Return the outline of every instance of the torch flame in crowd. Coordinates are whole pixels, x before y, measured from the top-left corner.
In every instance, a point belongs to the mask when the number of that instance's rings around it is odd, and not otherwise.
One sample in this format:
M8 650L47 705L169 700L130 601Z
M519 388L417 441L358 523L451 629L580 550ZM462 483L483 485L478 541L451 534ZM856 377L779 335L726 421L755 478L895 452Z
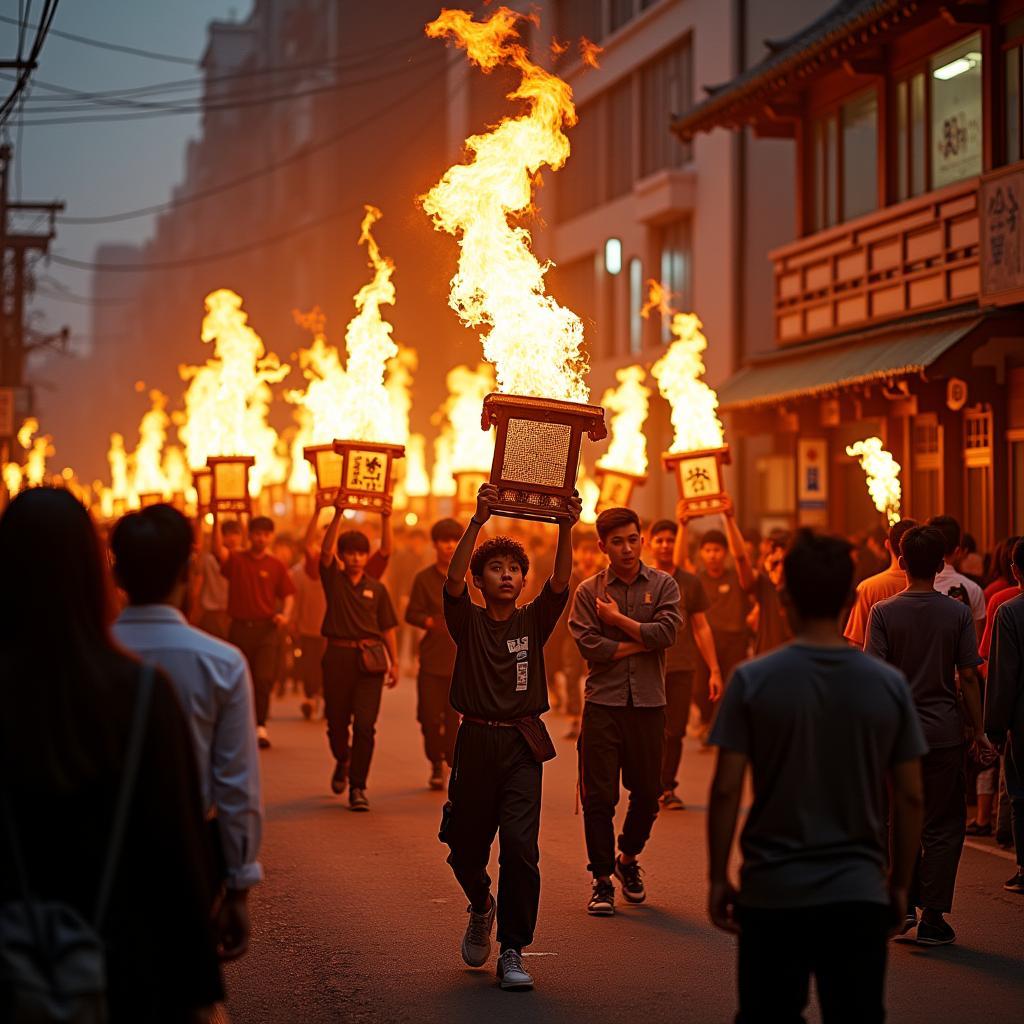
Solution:
M422 200L437 229L454 235L460 244L459 268L452 282L449 303L466 326L483 328L483 356L496 366L498 388L505 393L587 402L590 393L583 379L588 366L582 354L584 335L581 318L546 294L544 277L551 264L541 263L533 252L530 231L512 220L533 212L533 192L541 168L560 169L571 152L565 130L578 122L569 84L533 62L519 39L518 25L526 16L501 6L483 22L474 22L471 12L447 9L425 28L429 38L451 38L485 74L502 64L513 67L522 75L519 85L508 98L526 103L527 113L505 118L488 133L471 136L466 142L470 162L452 166Z
M899 521L901 502L900 464L895 461L891 453L884 449L882 439L873 436L846 447L847 456L859 457L860 465L866 475L868 491L877 510L886 514L890 526Z
M430 494L431 488L431 481L426 469L426 440L423 434L413 433L408 436L405 445L405 471L404 486L406 494L410 497L421 497Z
M716 412L718 405L717 393L702 380L705 370L703 355L708 342L702 331L702 323L695 314L673 311L669 303L669 293L662 284L651 281L648 301L641 311L645 319L655 307L665 316L670 316L669 326L673 339L667 351L652 367L652 376L657 380L661 394L670 404L674 438L669 452L674 453L721 448L724 443L724 430Z
M592 525L596 523L597 517L597 506L600 499L601 488L588 472L584 461L581 457L576 487L581 499L582 505L580 520L584 525Z
M142 417L139 429L140 439L131 460L133 475L133 490L135 494L158 493L165 495L169 493L168 481L162 467L162 455L171 419L166 410L167 396L155 389L150 392L151 407Z
M451 495L457 492L453 474L461 472L486 472L490 470L494 448L494 432L481 430L481 407L485 397L495 389L495 370L490 364L481 362L475 369L459 365L448 372L446 379L449 395L434 418L441 431L435 445L435 458L432 490L435 495Z
M646 437L643 428L648 415L650 390L644 383L647 374L641 366L635 365L616 371L618 387L605 390L601 403L611 414L610 425L610 443L607 451L597 462L598 467L610 470L616 470L640 477L646 473L648 465Z
M39 428L39 422L34 418L30 417L25 422L17 435L22 447L28 449L24 474L24 481L29 486L42 486L46 481L46 459L54 454L54 448L52 444L52 437L45 435L35 436Z
M110 445L107 455L111 481L111 498L127 501L134 498L137 503L137 496L131 492L128 467L128 456L122 434L115 432L110 435Z
M278 435L267 419L272 395L270 385L282 381L289 369L272 353L267 352L260 337L247 322L248 316L242 309L242 298L227 288L209 293L205 301L207 312L202 328L202 341L214 344L214 354L203 366L184 366L180 368L181 377L189 382L185 397L185 420L179 431L190 467L204 467L209 456L230 455L252 455L256 460L250 475L250 493L255 496L264 485L282 482L287 474L287 461L278 452Z

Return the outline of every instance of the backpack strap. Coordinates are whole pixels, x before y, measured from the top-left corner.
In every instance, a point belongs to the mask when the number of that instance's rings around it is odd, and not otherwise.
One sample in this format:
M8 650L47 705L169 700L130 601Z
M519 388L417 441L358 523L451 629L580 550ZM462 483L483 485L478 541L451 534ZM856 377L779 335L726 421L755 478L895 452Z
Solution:
M122 781L118 792L114 818L104 867L99 887L93 922L95 929L101 931L109 903L135 788L137 772L146 731L146 726L154 681L154 671L151 665L143 665L135 705L123 769Z

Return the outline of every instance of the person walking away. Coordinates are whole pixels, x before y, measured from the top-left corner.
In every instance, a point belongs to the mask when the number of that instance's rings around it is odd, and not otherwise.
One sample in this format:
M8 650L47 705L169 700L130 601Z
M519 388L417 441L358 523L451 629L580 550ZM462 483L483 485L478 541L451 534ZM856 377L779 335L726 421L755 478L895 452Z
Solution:
M507 537L493 537L473 550L499 491L490 483L480 487L475 511L452 558L444 588L444 619L457 649L450 703L463 715L439 837L451 850L447 860L467 898L469 919L461 947L463 959L470 967L481 967L489 960L495 919L500 950L496 972L502 989L530 989L535 984L523 965L522 950L533 942L540 896L539 835L543 762L556 755L541 717L549 708L543 649L566 605L572 562L572 532L582 506L576 493L568 500L568 517L560 520L552 575L533 602L517 607L530 566L523 546ZM492 843L497 832L500 849L498 899L493 898L487 867ZM466 581L467 569L483 598L483 608L471 601Z
M315 536L318 515L312 519L314 537L307 537L304 553L289 571L295 590L295 598L290 625L295 645L294 668L302 689L303 699L300 705L300 711L306 721L319 717L323 692L323 677L322 664L327 644L321 630L326 611L326 601L318 572L320 549ZM316 571L312 576L309 571L308 552L310 544L314 545Z
M940 533L943 538L945 551L943 564L934 581L934 589L942 593L959 600L970 608L978 639L983 636L985 621L985 602L983 590L976 582L959 572L955 566L962 552L962 534L959 522L951 516L941 515L930 518L927 525Z
M931 527L914 527L902 537L900 565L907 574L908 586L903 592L876 604L871 611L865 651L898 668L907 677L929 749L922 759L924 821L907 916L899 933L904 937L916 928L916 943L931 946L955 942L955 933L944 917L952 908L957 871L965 837L966 818L965 729L958 709L957 672L969 727L978 744L988 745L982 734L978 644L969 606L952 600L934 589L934 581L943 564L948 542L940 531Z
M676 792L684 740L689 717L698 653L707 668L709 677L709 700L713 705L720 698L723 687L712 635L705 613L709 605L705 591L696 576L680 567L686 561L681 529L671 519L654 522L649 531L649 545L653 555L655 568L674 577L681 595L680 610L682 619L676 642L666 653L666 721L661 776L661 810L677 811L685 809L685 804Z
M338 505L325 536L321 553L320 576L327 606L321 632L328 642L323 662L323 687L328 740L335 763L330 785L333 793L341 795L349 785L349 809L358 812L368 811L367 780L375 743L376 724L385 683L391 689L399 682L396 640L397 619L386 587L365 572L371 549L366 535L358 531L340 532L344 508Z
M671 574L646 566L641 559L643 542L638 515L629 508L610 508L599 514L596 524L601 551L608 557L608 567L579 585L571 611L570 630L588 667L583 717L578 746L580 790L589 870L594 878L587 912L596 917L613 915L615 891L612 874L619 880L627 903L643 903L647 896L638 859L650 836L659 808L666 705L665 652L675 644L681 624L679 588ZM619 796L620 781L629 793L629 805L615 853L614 815Z
M709 915L715 926L738 934L738 1021L749 1024L802 1020L813 973L825 1024L879 1024L883 1021L887 934L903 917L921 826L920 758L927 748L906 681L898 671L846 645L837 625L853 580L849 543L801 529L784 558L784 570L795 636L790 644L737 667L723 697L709 741L718 748L708 814ZM741 835L742 864L738 891L729 881L728 864L748 767L753 781L753 803ZM888 877L884 837L886 779L892 787L893 855Z
M231 621L228 609L228 582L222 573L220 564L210 550L201 548L201 531L196 539L196 546L201 549L194 581L195 586L190 603L195 619L194 624L206 632L223 640L227 640ZM243 537L240 524L233 519L222 523L222 539L226 548L232 552L240 549ZM200 518L198 529L202 531Z
M906 573L899 566L900 546L903 536L912 528L919 525L914 519L900 519L890 527L885 544L890 557L890 565L884 570L857 583L854 602L849 614L843 635L852 646L863 649L871 610L875 604L906 589L907 583Z
M1003 886L1008 891L1024 895L1024 538L1017 541L1013 549L1011 569L1019 588L1018 595L1002 604L996 614L988 676L984 713L985 733L996 747L1002 747L1004 752L1003 764L1011 811L1011 826L1017 865L1016 873Z
M220 518L215 512L211 548L228 583L228 609L231 620L228 640L242 651L248 662L253 683L258 747L265 749L271 746L266 725L269 713L270 698L275 679L278 631L291 619L294 587L286 567L269 551L274 533L274 522L263 515L252 518L248 526L248 548L232 550L224 543Z
M24 900L15 860L17 847L33 901L65 905L97 929L104 948L107 1008L111 1024L202 1024L224 994L210 913L213 891L196 759L187 723L171 681L161 671L146 670L113 643L106 623L112 597L105 557L89 514L67 490L39 487L18 494L0 518L0 561L13 584L0 590L0 609L7 632L0 656L0 779L0 907ZM142 742L106 913L99 923L94 918L100 879L111 844L111 825L126 769L126 751L141 709ZM148 691L148 702L139 709L139 695Z
M424 631L419 642L417 684L417 717L423 737L426 756L431 765L428 787L433 790L443 790L445 766L452 767L459 717L448 699L457 648L448 634L444 619L443 591L450 564L463 531L454 519L446 518L432 525L430 534L435 550L435 563L417 573L413 580L405 615L405 622Z
M252 686L246 661L238 649L188 625L181 611L187 585L192 541L190 523L170 505L158 504L125 516L114 526L111 539L115 578L130 602L112 627L113 639L128 651L165 672L173 684L188 722L198 766L201 791L222 889L214 911L222 959L234 960L246 953L251 929L247 904L249 890L264 877L258 860L263 820L258 752L253 727Z

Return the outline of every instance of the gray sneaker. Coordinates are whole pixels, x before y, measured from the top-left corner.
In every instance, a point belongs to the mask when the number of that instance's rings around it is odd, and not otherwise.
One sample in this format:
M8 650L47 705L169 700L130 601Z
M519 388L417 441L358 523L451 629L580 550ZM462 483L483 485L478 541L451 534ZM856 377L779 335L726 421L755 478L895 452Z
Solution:
M483 913L477 913L472 910L472 906L468 907L469 919L461 947L462 957L467 965L474 968L483 966L489 958L491 951L491 933L495 920L496 904L494 899L491 895L489 909Z
M516 949L507 949L500 955L497 965L497 975L502 989L509 990L528 990L534 987L534 980L525 970L521 955Z

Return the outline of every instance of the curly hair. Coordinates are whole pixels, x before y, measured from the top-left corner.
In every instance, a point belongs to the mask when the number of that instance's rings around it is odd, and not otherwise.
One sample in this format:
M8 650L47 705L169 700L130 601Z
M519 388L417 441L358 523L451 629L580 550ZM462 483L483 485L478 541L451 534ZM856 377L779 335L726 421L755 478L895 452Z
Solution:
M527 576L529 568L529 559L523 546L518 542L507 536L498 536L487 540L475 549L470 562L470 571L473 578L482 576L485 565L491 558L505 556L512 557L520 566L523 578Z

